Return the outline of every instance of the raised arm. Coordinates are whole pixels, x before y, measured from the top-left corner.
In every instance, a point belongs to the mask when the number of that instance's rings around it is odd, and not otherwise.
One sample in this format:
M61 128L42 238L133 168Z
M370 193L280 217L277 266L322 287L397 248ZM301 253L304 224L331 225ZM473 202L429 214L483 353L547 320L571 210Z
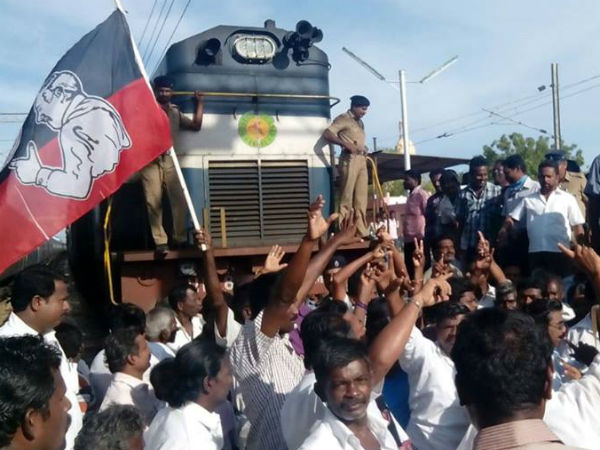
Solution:
M307 269L305 277L300 288L297 293L296 301L301 302L305 299L308 293L318 278L322 273L334 254L340 246L355 242L360 239L356 234L356 228L354 214L348 214L341 224L341 230L329 240L315 256L311 259Z
M199 92L195 92L194 96L196 100L197 104L196 110L193 119L191 120L186 116L180 113L180 127L184 129L195 131L200 131L202 127L204 107L204 96Z
M451 292L450 286L447 281L453 274L447 274L442 277L430 279L419 293L414 295L405 306L378 335L369 349L369 353L373 369L373 381L375 385L382 380L390 369L398 360L403 352L412 330L420 314L422 307L426 307L448 299Z
M285 271L274 300L289 304L294 303L305 278L312 253L314 247L321 235L325 233L333 222L338 216L338 214L334 214L327 219L322 216L322 212L325 202L320 194L308 211L308 229L291 261Z
M229 309L223 294L218 277L214 255L212 238L210 234L207 230L201 229L195 231L194 236L198 249L202 250L202 244L207 249L202 252L202 263L207 296L204 301L210 305L211 309L215 311L215 323L218 331L221 336L226 336L227 332L227 321Z
M600 257L591 247L580 245L575 245L575 248L572 250L559 243L558 245L559 249L573 261L578 266L584 271L592 283L596 294L596 298L600 298Z
M377 257L380 252L382 257L384 253L377 248L366 253L360 257L347 264L338 271L333 277L333 285L334 291L332 294L333 300L343 300L346 295L346 283L348 279L362 267Z

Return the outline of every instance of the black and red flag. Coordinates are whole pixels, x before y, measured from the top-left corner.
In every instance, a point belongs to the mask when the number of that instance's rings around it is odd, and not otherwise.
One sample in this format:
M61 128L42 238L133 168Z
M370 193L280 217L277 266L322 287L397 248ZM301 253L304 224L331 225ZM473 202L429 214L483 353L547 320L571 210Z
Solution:
M130 177L172 146L168 118L156 102L151 88L146 78L123 12L117 8L106 20L85 36L63 56L48 76L36 97L13 148L0 171L0 273L87 212L118 189Z

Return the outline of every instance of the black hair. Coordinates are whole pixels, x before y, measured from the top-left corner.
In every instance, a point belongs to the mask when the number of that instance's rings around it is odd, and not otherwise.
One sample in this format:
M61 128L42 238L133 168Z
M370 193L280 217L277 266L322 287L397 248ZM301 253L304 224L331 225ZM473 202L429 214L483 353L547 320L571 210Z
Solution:
M525 314L515 311L505 311L494 308L484 308L469 315L460 324L451 354L456 370L455 380L462 403L474 406L478 412L485 414L497 423L513 416L515 412L537 406L541 401L544 395L548 367L551 363L552 346L548 335L535 326L533 319Z
M508 157L504 162L503 166L509 169L520 169L524 174L527 170L525 162L521 156L517 154L513 154Z
M527 278L522 279L518 282L517 287L518 292L521 292L527 289L538 289L542 292L544 292L544 280L539 277L532 276Z
M266 307L276 291L277 287L280 283L283 271L279 271L281 272L269 273L260 276L251 282L249 288L249 295L252 321L254 320L262 310Z
M431 179L437 175L443 175L444 171L444 169L442 168L433 168L429 173L430 180Z
M59 371L61 356L58 350L54 347L44 343L41 337L28 335L16 337L0 338L0 447L5 448L10 444L18 428L22 426L27 409L40 410L44 418L49 414L49 402L56 388L54 381L53 371Z
M559 172L559 166L557 162L552 160L551 160L546 159L541 161L538 167L538 173L541 172L543 168L553 168L555 173L558 174Z
M452 292L450 297L450 301L458 303L460 299L465 292L476 292L477 287L466 278L453 277L448 281L452 289Z
M346 303L341 300L325 299L319 304L318 309L320 311L333 313L342 316L348 312L348 307Z
M182 406L189 401L196 401L200 394L204 392L204 380L208 377L215 378L221 369L223 360L226 356L226 350L215 343L204 339L196 339L183 346L177 353L175 358L169 358L164 360L153 369L151 375L151 381L158 398L166 402L175 409Z
M127 365L127 359L129 355L137 355L139 351L139 347L135 341L140 334L138 331L132 328L127 328L123 329L119 329L109 334L105 341L105 358L111 373L115 373L120 371Z
M435 240L433 244L433 249L437 249L442 241L445 240L451 240L456 250L456 243L455 239L452 235L448 234L440 234Z
M452 301L444 301L446 302L439 303L429 308L430 312L430 316L432 320L435 324L439 326L444 320L453 318L460 315L469 315L470 311L467 307L459 303Z
M447 169L442 172L442 176L440 180L441 183L454 182L458 184L459 184L459 180L458 175L455 170Z
M130 328L136 329L140 335L145 333L146 319L144 311L138 306L131 303L121 303L114 306L110 312L109 321L109 329L113 332L119 329Z
M347 292L350 297L354 297L358 296L359 289L361 280L360 279L362 273L367 265L363 265L355 272L350 276L347 282Z
M311 369L313 359L316 354L323 339L327 339L333 337L350 337L351 329L349 324L344 319L342 314L322 310L318 308L312 311L303 319L300 330L300 336L303 342L304 354L304 364L307 369Z
M27 268L15 276L12 289L11 302L12 308L15 313L24 311L28 306L34 296L38 295L43 298L48 298L55 292L55 281L62 281L66 283L67 279L62 275L48 267L43 265L35 265Z
M176 312L178 311L178 304L183 301L184 301L188 290L195 292L198 290L192 285L188 284L183 284L174 287L169 294L168 299L169 306Z
M67 358L73 358L79 355L83 341L83 335L80 329L76 325L66 322L64 322L55 327L55 334Z
M250 290L251 282L240 285L236 284L234 286L234 293L232 298L231 307L233 311L234 315L234 319L240 324L244 324L245 320L243 316L243 309L250 306Z
M482 167L486 167L488 166L488 162L486 158L485 157L480 155L481 156L476 156L471 159L469 163L469 171L471 171L476 168Z
M325 385L331 371L335 369L344 367L357 360L363 360L370 366L367 348L364 343L354 339L337 337L324 340L321 345L313 360L313 368L318 384Z
M557 300L552 300L544 298L540 299L536 299L529 304L524 307L524 312L532 316L536 323L540 325L547 326L550 322L550 314L553 312L562 312L562 303Z
M387 300L383 297L379 297L372 300L369 303L367 310L366 327L366 333L365 333L367 345L370 346L379 334L390 321L390 314Z
M421 178L422 180L421 174L419 171L412 169L405 172L405 178L411 178L417 181L417 184L421 185Z
M173 86L173 82L171 78L165 75L161 75L154 78L153 82L153 86L155 90L157 90L161 88L172 88Z
M82 428L75 439L74 450L130 450L130 445L129 440L139 433L143 433L145 424L139 411L133 405L113 405L103 411L85 417Z

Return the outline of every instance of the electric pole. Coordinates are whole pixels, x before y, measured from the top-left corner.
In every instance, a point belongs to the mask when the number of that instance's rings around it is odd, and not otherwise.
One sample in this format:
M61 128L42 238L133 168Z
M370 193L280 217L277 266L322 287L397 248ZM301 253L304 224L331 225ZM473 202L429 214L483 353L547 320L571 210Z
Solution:
M554 149L556 150L560 149L561 143L560 120L559 92L558 69L558 63L552 63L551 66L552 91L553 109L554 140Z

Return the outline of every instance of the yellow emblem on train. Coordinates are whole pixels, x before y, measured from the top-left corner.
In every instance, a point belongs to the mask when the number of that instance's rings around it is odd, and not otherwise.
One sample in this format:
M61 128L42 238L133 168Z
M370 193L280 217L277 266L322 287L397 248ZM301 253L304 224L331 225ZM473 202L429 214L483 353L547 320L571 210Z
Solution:
M267 115L258 115L248 112L243 115L240 119L238 127L238 132L243 141L248 145L252 147L260 148L268 146L274 141L277 134L277 129L272 117Z

